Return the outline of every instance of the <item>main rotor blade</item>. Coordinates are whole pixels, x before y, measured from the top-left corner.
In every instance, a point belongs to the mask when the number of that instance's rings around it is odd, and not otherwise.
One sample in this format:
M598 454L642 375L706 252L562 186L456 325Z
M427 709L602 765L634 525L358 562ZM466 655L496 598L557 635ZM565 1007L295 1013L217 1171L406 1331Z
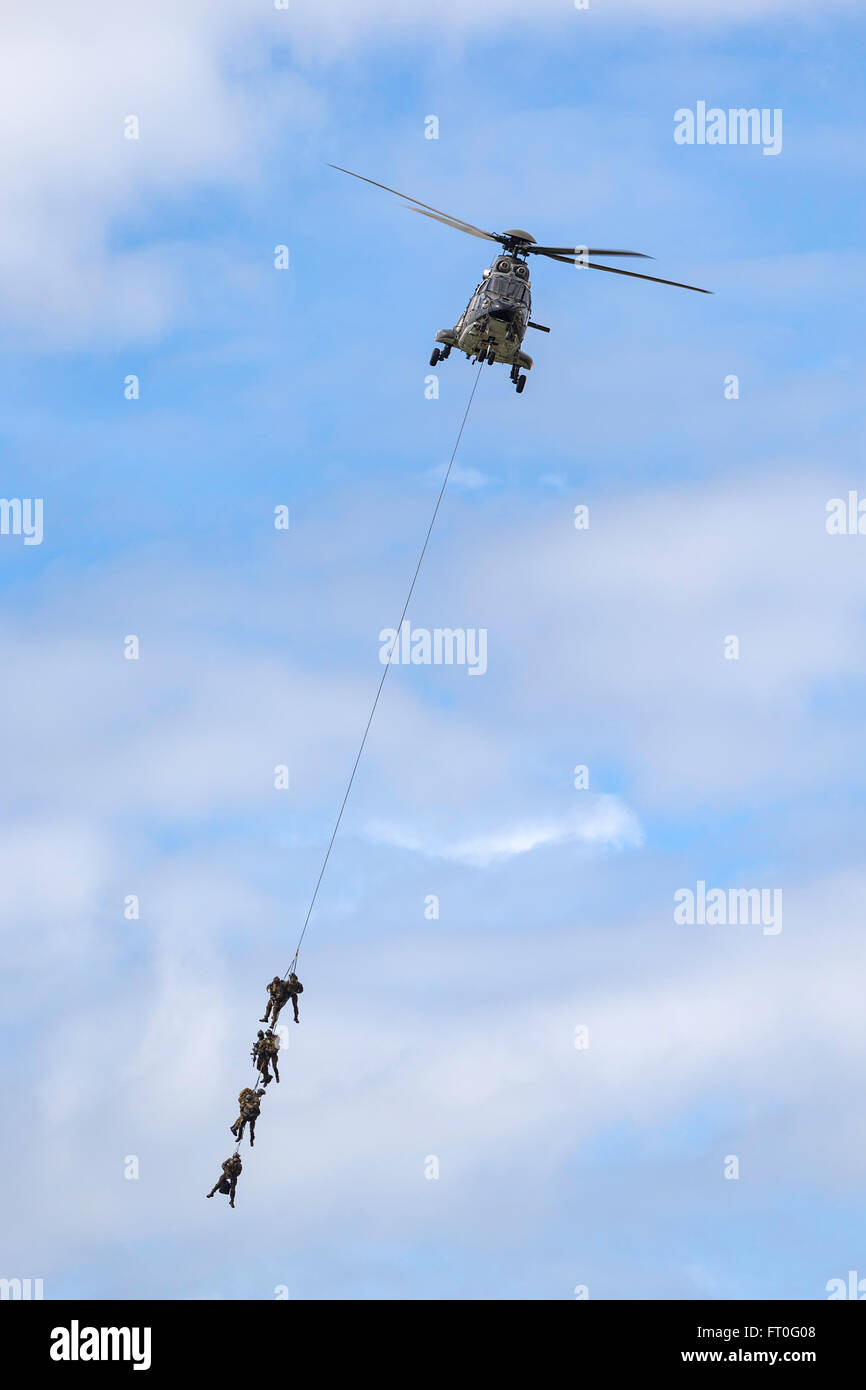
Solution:
M587 248L587 255L600 255L645 258L653 259L654 257L641 253L623 250L606 250L594 248ZM532 246L527 249L532 253L538 253L548 255L574 255L576 250L575 246L567 247Z
M628 271L618 268L595 264L574 258L551 254L549 258L565 263L629 277L670 285L705 294L712 294L712 291L670 280Z
M443 214L428 210L422 207L411 207L406 203L406 209L434 219L480 238L496 242L501 240L501 238L477 228L472 225Z
M461 219L457 219L415 199L411 195L407 195L371 179L338 166L329 164L333 169L343 172L409 201L417 206L411 210L419 211L426 210L426 215L432 216L472 235L494 241L501 241L500 237L485 231Z

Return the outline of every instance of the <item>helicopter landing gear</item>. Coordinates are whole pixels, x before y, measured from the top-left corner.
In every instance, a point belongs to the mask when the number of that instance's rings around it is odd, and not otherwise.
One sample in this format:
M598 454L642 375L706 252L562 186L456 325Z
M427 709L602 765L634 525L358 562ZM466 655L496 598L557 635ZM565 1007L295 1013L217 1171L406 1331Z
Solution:
M447 354L442 353L437 346L433 351L429 360L429 365L435 367L441 358Z
M496 351L495 346L491 344L487 353L487 362L492 366L496 360Z
M521 373L516 380L516 391L518 394L522 393L525 387L527 379L525 374Z

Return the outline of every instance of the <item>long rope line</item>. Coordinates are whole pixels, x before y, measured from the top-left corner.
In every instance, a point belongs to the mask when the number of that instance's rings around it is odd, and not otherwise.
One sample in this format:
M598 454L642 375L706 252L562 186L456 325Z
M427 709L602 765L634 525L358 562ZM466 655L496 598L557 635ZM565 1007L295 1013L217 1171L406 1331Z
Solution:
M307 912L292 962L283 978L287 977L293 970L314 908L318 893L340 825L378 704L397 644L396 638L390 649L388 660L380 680L342 801ZM483 360L477 372L433 512L396 630L399 635L409 606L443 498L484 364Z
M292 961L284 975L283 980L294 970L332 850L338 832L367 739L397 644L395 637L372 704L363 734L315 886ZM476 375L430 521L396 630L399 636L410 603L450 476L484 364L482 360ZM257 1089L262 1074L256 1068L256 1079L252 1089ZM234 1153L239 1153L243 1135L236 1142Z

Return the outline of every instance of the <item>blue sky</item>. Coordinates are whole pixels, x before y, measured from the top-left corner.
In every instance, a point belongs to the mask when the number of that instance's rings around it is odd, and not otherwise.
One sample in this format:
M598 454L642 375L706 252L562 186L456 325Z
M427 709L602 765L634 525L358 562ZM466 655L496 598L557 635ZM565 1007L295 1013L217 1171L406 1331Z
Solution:
M563 3L294 3L289 11L160 0L131 17L95 0L84 19L58 4L15 17L0 65L16 131L4 138L7 221L0 235L3 497L44 498L43 544L1 535L4 775L0 886L6 953L3 1066L11 1088L30 1078L5 1183L12 1199L0 1274L44 1279L46 1297L341 1298L603 1298L824 1298L827 1280L866 1269L862 1192L864 805L864 537L827 535L826 501L863 491L862 22L851 4L608 1L581 13ZM490 229L525 226L543 243L626 246L655 255L648 272L711 287L715 297L533 264L534 367L519 399L501 369L485 369L409 616L415 626L486 628L489 670L396 666L391 671L300 960L305 995L239 1187L237 1210L202 1199L218 1173L268 978L288 967L378 678L379 631L396 623L474 375L454 354L425 397L433 335L456 320L488 259L483 243L404 211L397 200L328 169L331 160ZM782 109L783 151L675 144L674 111L697 104ZM673 896L697 884L782 890L784 927L676 925ZM140 921L123 920L126 895L140 895ZM125 635L140 637L140 661L123 660ZM275 765L290 767L290 791L273 790ZM126 115L140 116L140 140L122 138ZM277 505L291 508L290 531L273 530ZM575 505L590 507L590 529L573 529ZM590 790L574 790L575 765L589 766ZM278 244L290 247L290 270L273 269ZM123 399L128 374L140 377L140 400Z

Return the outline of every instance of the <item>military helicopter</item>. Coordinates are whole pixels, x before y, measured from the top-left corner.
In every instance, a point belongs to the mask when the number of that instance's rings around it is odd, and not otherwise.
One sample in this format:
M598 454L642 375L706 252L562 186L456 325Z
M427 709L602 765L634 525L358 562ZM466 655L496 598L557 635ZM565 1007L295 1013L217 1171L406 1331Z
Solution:
M514 228L499 234L486 231L369 178L334 165L328 166L406 199L407 208L476 237L501 244L502 250L482 274L482 279L453 329L443 329L435 335L436 346L430 358L431 367L448 358L454 347L472 361L510 364L510 378L518 394L524 390L533 359L521 348L527 327L548 333L550 329L532 321L528 255L537 254L559 262L673 286L707 294L712 291L611 266L595 264L588 257L626 257L652 259L642 253L622 250L606 250L581 246L563 247L540 246L528 232Z

